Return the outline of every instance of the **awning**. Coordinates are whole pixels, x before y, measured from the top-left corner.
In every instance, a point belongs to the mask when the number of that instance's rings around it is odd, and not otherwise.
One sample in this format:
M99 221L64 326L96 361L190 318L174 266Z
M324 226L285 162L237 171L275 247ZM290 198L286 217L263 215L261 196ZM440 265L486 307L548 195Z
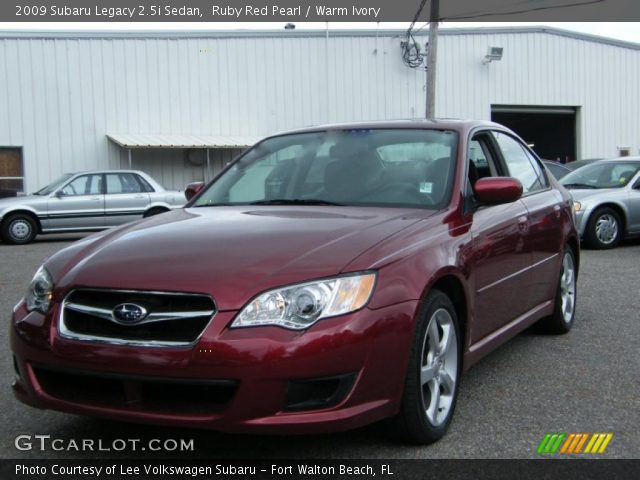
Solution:
M114 142L124 148L130 149L137 148L176 148L181 149L192 148L211 149L244 148L253 145L259 141L262 137L227 135L193 135L171 134L112 134L108 133L107 137Z

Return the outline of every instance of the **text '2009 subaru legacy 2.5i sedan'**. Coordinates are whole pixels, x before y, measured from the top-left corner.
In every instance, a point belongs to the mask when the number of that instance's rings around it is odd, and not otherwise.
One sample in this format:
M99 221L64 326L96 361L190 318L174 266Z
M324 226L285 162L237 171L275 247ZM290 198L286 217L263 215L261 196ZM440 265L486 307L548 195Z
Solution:
M410 442L429 443L443 436L453 415L461 373L488 352L536 321L549 332L567 333L574 319L579 250L572 200L519 138L498 124L466 121L401 121L311 128L269 137L242 155L190 201L185 208L85 238L50 257L37 272L24 299L15 306L11 339L16 371L14 391L19 400L36 407L126 420L201 427L237 432L306 433L345 430L387 418L389 430Z

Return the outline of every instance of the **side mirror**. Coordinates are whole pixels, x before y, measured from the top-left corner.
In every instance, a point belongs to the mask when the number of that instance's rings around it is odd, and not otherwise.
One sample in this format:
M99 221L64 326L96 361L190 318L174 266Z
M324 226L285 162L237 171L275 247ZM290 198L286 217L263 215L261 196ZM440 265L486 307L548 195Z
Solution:
M185 189L185 196L187 201L190 201L196 194L202 190L206 183L202 182L194 182L189 184L188 184Z
M486 177L478 180L474 186L474 190L477 200L483 204L488 204L495 205L513 202L521 198L523 192L523 188L520 181L511 177Z
M54 196L59 199L65 196L61 189L55 192Z

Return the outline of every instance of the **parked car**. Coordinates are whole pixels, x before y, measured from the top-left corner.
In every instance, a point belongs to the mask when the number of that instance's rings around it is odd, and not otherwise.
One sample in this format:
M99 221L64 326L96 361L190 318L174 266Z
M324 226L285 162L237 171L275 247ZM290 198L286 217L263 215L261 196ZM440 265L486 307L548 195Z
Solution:
M557 162L552 161L548 160L543 160L543 163L549 172L558 180L562 178L566 175L572 171L564 165Z
M616 247L623 237L640 234L640 157L623 157L619 158L597 161L583 167L564 177L561 183L570 190L574 200L579 234L591 247L603 249Z
M587 159L577 160L564 164L567 168L573 171L584 166L600 160L602 160L602 158L589 158Z
M150 216L184 206L185 198L182 192L166 190L148 175L140 171L122 170L107 170L65 174L50 184L29 196L0 199L0 235L4 242L14 244L25 244L30 242L39 234L88 231L97 231L144 217Z
M240 156L218 178L194 195L186 207L84 239L51 256L36 273L25 298L14 308L11 341L16 366L15 396L31 406L118 419L243 432L311 433L350 429L387 418L388 429L409 442L426 443L440 439L451 422L462 372L499 345L534 323L551 333L568 333L574 321L579 249L571 195L545 172L539 160L515 133L495 123L447 120L365 123L309 128L267 138Z

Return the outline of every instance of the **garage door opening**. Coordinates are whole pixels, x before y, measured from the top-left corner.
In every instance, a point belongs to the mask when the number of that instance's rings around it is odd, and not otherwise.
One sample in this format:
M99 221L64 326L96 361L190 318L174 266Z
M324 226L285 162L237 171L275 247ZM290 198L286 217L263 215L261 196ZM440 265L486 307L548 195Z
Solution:
M568 107L538 107L495 105L491 106L491 119L511 129L526 141L541 158L559 161L563 163L567 163L576 160L577 156L576 113L576 108Z

